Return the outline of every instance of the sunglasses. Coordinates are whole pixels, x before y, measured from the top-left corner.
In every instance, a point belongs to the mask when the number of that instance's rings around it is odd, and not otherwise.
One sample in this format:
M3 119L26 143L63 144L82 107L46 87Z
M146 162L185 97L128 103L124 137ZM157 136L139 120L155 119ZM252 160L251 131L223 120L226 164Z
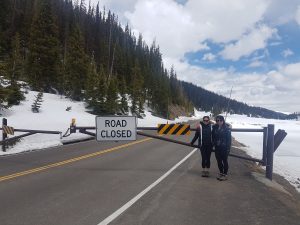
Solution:
M202 120L205 122L209 122L209 120Z
M216 120L216 122L223 122L223 120L218 120L220 119Z

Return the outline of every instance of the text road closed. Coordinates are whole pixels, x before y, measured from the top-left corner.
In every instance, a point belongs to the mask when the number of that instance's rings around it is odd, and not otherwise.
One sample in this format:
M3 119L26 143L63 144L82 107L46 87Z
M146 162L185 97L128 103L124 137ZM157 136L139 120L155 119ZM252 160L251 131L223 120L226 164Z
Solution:
M113 116L109 117L96 117L97 136L97 140L100 141L109 141L136 140L136 117L126 116L119 117L115 116L116 117Z

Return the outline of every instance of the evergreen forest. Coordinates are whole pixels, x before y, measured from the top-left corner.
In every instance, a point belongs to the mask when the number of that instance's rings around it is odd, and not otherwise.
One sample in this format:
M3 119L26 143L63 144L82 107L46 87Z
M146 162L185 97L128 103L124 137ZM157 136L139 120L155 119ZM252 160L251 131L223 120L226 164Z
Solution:
M129 110L135 115L142 116L145 105L149 107L155 114L166 117L168 113L168 105L175 105L180 107L190 114L193 114L193 106L183 92L173 67L168 69L164 67L159 47L155 42L150 46L146 45L141 34L137 35L133 34L128 26L122 28L117 16L110 11L87 5L85 1L57 0L40 1L36 0L1 0L0 5L0 73L1 77L0 96L0 103L4 108L21 102L24 98L19 81L24 81L30 86L31 90L64 95L74 100L82 100L87 102L89 109L96 114L127 114Z

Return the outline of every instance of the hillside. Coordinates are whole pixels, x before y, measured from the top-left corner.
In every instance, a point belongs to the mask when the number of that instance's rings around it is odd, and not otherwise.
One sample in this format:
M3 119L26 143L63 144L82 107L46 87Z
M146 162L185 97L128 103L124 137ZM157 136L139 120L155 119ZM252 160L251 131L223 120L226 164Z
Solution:
M210 111L214 114L219 114L223 112L228 112L232 114L242 114L254 117L258 117L278 119L295 119L296 115L290 114L292 115L287 115L283 113L273 111L265 108L257 107L250 106L245 103L240 102L223 96L210 91L206 90L191 83L180 81L181 85L186 94L191 102L193 103L196 108L206 111Z
M129 108L127 97L128 95L131 101L130 110L139 117L143 116L145 104L160 116L167 117L168 105L174 105L185 109L186 113L193 113L193 107L181 89L173 68L168 69L164 67L159 47L155 42L150 46L146 45L141 34L137 37L127 25L124 29L120 24L117 16L110 11L100 10L98 5L94 7L86 5L85 1L58 0L41 1L27 0L16 1L4 0L0 2L0 75L9 81L6 86L1 77L0 88L0 102L3 107L19 104L24 98L17 81L21 80L27 82L32 90L65 95L76 101L85 101L95 114L128 114Z

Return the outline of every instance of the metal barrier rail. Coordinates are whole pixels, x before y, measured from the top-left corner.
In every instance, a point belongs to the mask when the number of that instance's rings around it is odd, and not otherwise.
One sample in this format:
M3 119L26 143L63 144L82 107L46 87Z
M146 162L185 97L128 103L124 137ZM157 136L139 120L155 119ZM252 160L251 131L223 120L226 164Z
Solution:
M233 132L256 132L263 133L263 150L262 159L257 159L255 158L242 156L230 153L229 156L246 160L260 163L264 166L266 166L266 177L272 181L273 165L273 154L284 139L287 134L284 130L278 130L274 136L274 124L269 124L268 126L260 129L236 128L229 129ZM77 129L81 133L96 137L96 134L86 130L94 130L97 128L94 126L88 126L86 127L82 126L76 127L75 123L72 122L70 127L67 131L62 137L62 132L58 131L37 130L21 129L14 129L14 131L19 132L27 132L29 133L10 138L7 138L7 134L3 132L3 139L0 143L5 152L5 143L11 141L16 140L20 138L39 133L46 134L60 134L62 138L68 136L71 134L76 132ZM140 130L149 131L154 131L158 130L158 127L137 127L137 134L157 139L187 146L192 147L198 148L199 146L172 139L150 134L145 133ZM2 126L7 125L7 121L4 117L3 121ZM190 131L196 131L196 128L191 128ZM67 135L68 131L71 133Z
M259 129L255 129L241 128L231 128L233 129L229 129L233 132L264 132L264 129L263 128ZM137 127L137 130L156 130L159 128L155 127ZM196 131L198 129L194 128L189 129L192 131ZM89 128L92 129L92 127Z
M270 124L266 127L259 129L235 128L229 129L233 132L256 132L263 133L263 146L262 159L258 159L250 157L246 157L237 155L230 153L229 156L246 160L260 163L264 166L266 166L266 177L272 181L273 167L273 155L276 150L287 134L284 130L278 130L274 136L274 124ZM162 140L179 144L192 147L199 147L195 145L192 146L188 143L183 142L167 138L160 136L148 134L140 131L142 130L147 131L156 131L159 127L137 127L137 134ZM86 130L93 130L97 127L73 127L73 131L79 130L79 132L93 136L97 135L92 132ZM196 128L191 128L191 131L196 131Z
M9 142L11 142L19 139L24 137L36 134L59 134L62 138L62 132L58 131L40 130L21 129L13 129L15 133L16 132L26 132L28 133L16 136L9 138L7 138L7 134L4 132L2 132L2 141L0 141L0 143L2 146L2 151L6 152L6 144ZM3 118L2 122L2 126L0 129L1 130L3 130L3 126L7 126L7 119Z
M190 147L199 148L199 146L195 145L191 145L185 142L180 141L167 138L160 136L153 135L144 133L139 131L137 131L137 134L144 136L153 138L170 142L186 146ZM234 154L230 153L229 156L246 160L254 162L263 163L263 160L241 156ZM211 151L215 152L214 150Z
M15 132L30 132L35 133L50 134L60 134L63 132L57 131L52 131L42 130L38 130L22 129L14 129ZM1 128L0 128L1 131L3 129Z

